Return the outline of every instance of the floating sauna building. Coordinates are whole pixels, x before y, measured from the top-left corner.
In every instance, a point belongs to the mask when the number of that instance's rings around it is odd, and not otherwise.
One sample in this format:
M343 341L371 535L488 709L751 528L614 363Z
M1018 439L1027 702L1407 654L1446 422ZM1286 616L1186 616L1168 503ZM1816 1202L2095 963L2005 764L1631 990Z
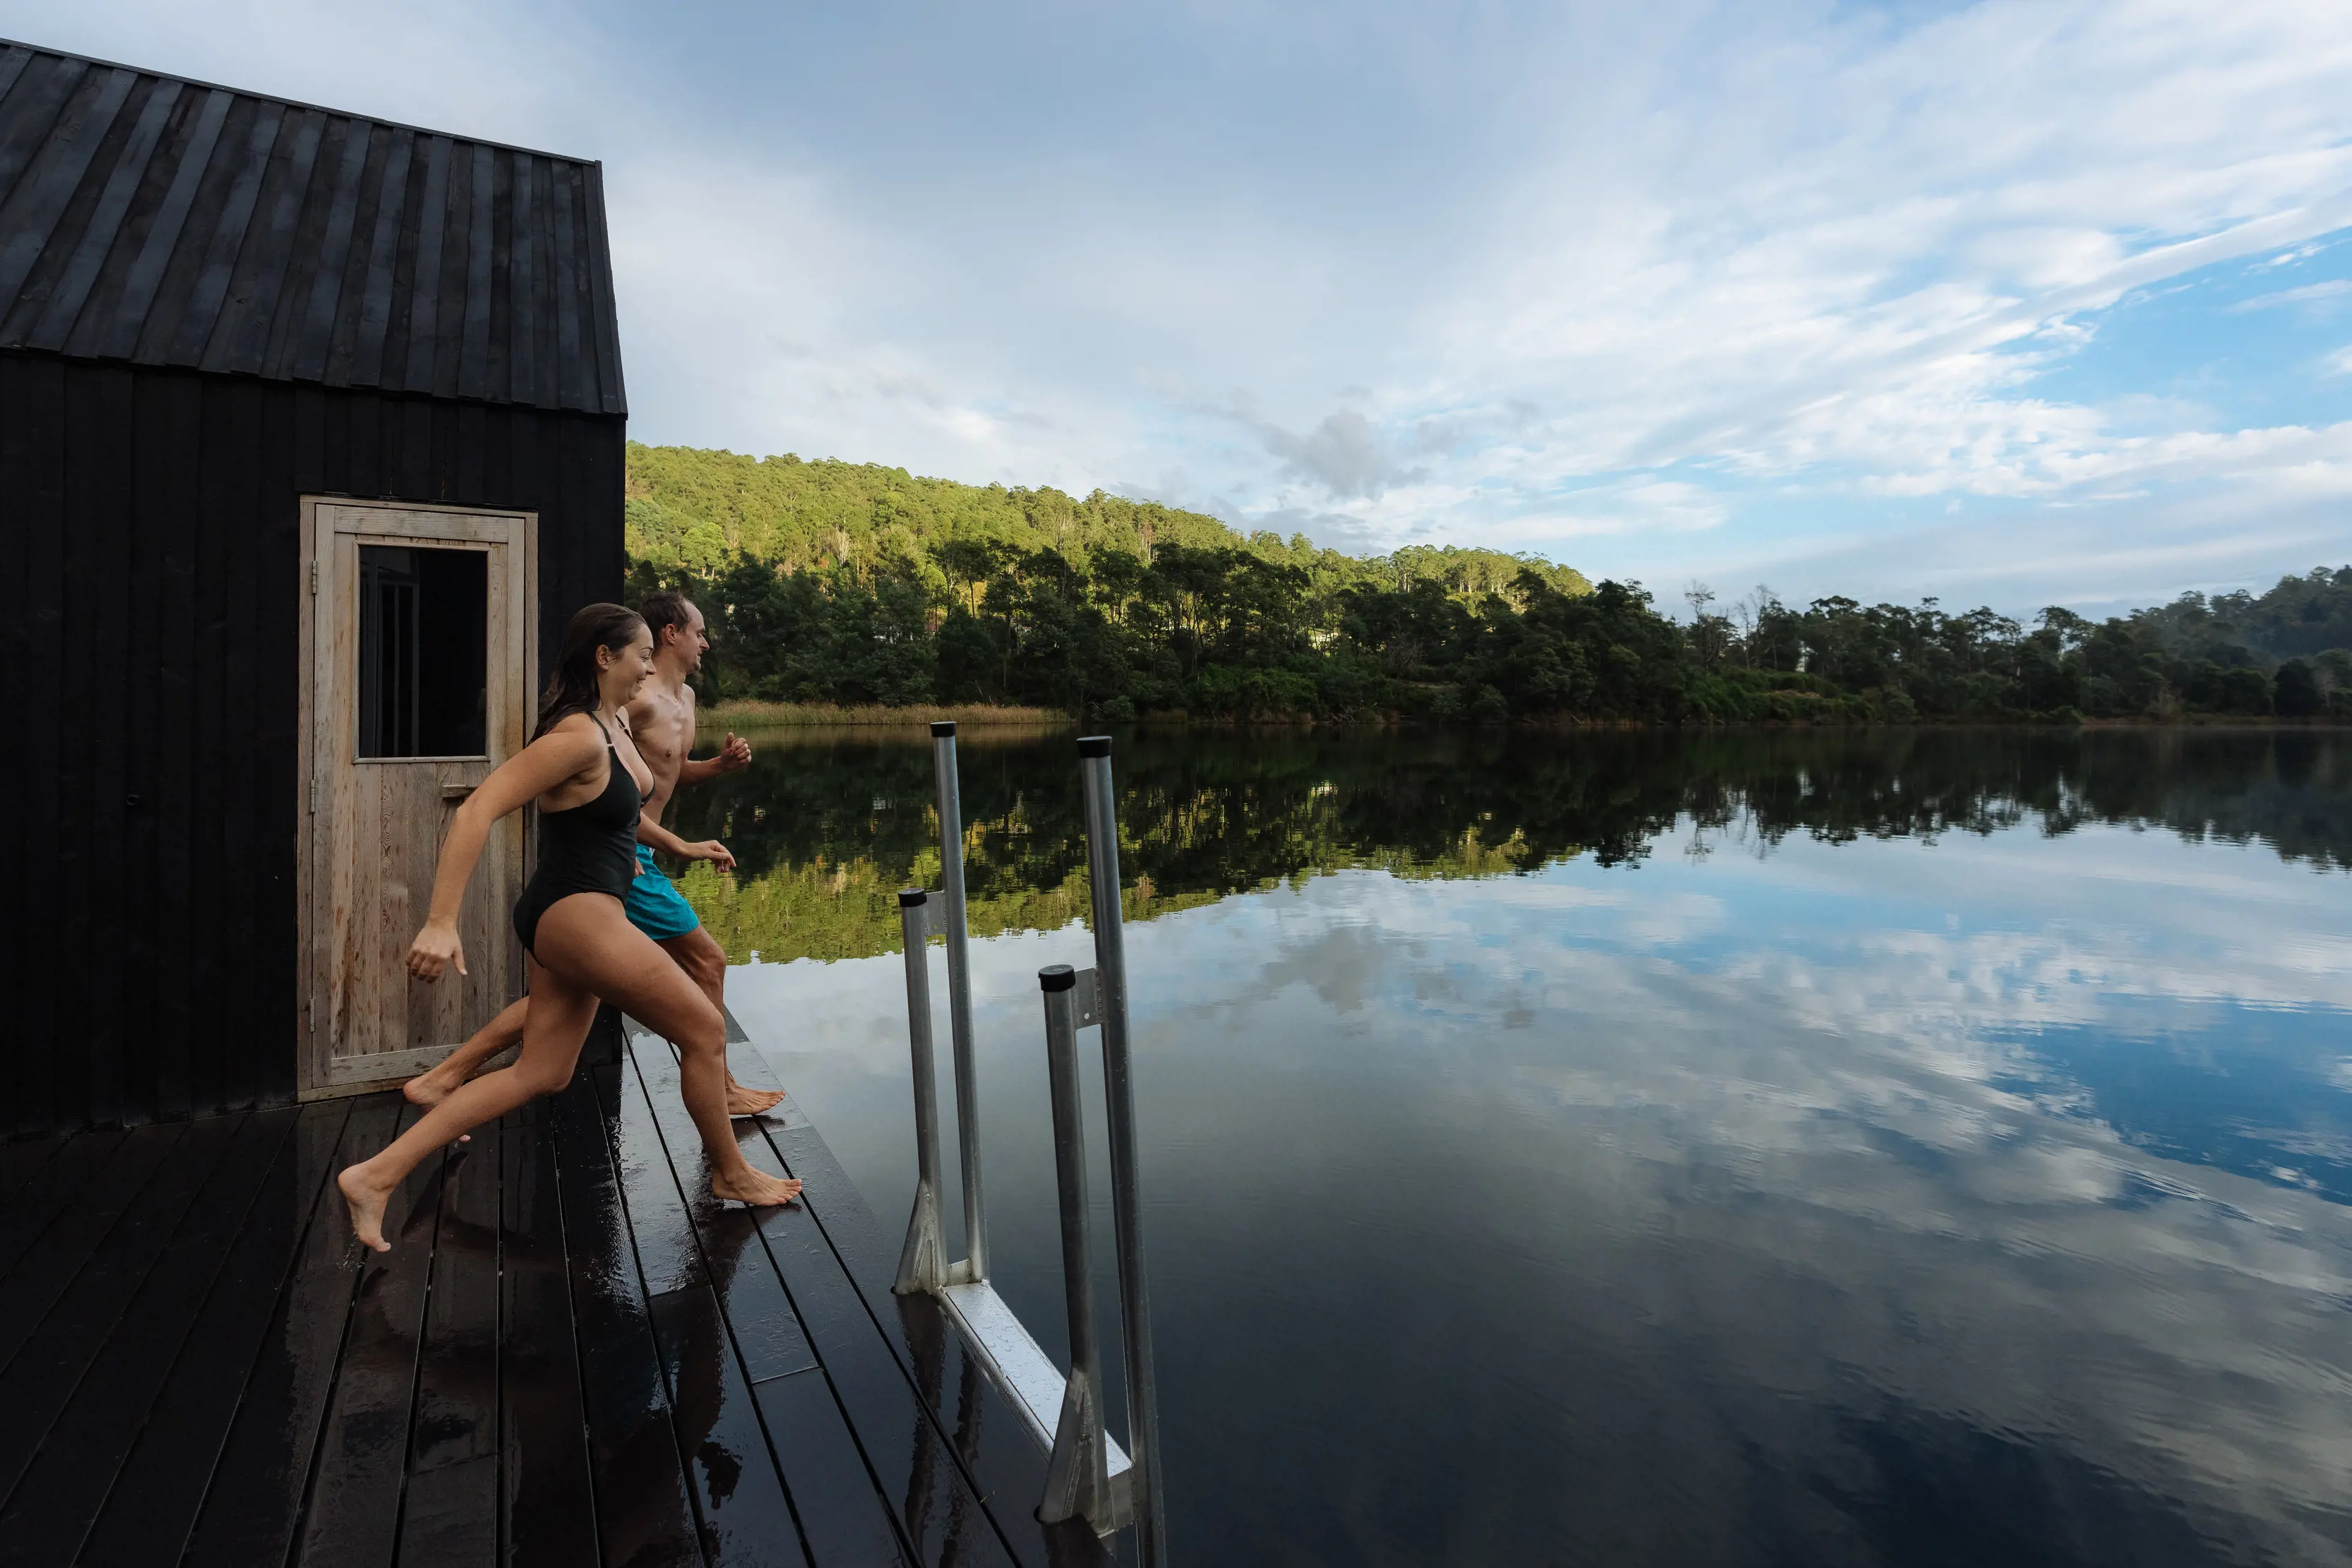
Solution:
M438 1056L521 988L506 909L525 871L524 822L502 823L465 908L469 982L414 985L400 961L428 902L436 846L457 800L528 737L535 690L572 611L622 592L625 403L600 165L0 42L0 558L16 747L0 887L7 933L0 944L0 1130L142 1123L376 1086Z

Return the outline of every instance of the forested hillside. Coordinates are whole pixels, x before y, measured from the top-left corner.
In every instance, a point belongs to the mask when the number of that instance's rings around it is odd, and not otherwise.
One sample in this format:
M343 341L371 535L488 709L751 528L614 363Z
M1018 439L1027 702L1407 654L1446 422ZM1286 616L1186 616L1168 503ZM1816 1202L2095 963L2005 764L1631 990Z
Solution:
M1795 609L1761 588L1730 607L1694 586L1683 619L1668 618L1639 583L1591 582L1570 567L1487 550L1423 547L1360 558L1148 502L917 478L898 468L630 444L627 528L634 592L679 586L703 605L716 645L705 679L709 697L849 704L998 702L1055 707L1112 721L1152 713L1248 717L1856 722L2042 716L2168 717L2198 713L2352 716L2352 566L2284 580L2266 594L2199 595L2095 624L2060 607L2043 611L2030 628L1982 608L1964 612L1826 598Z
M1528 568L1562 592L1582 593L1591 586L1580 573L1537 559L1482 549L1416 548L1370 560L1313 547L1302 535L1243 534L1215 517L1096 492L1079 500L1051 488L1013 489L911 476L903 469L786 455L758 459L730 453L628 444L627 545L633 561L713 577L740 558L789 574L841 572L856 583L897 579L919 587L945 606L959 598L975 607L982 587L1005 564L1049 552L1084 572L1101 556L1150 562L1165 549L1237 551L1305 570L1318 581L1431 577L1470 594L1504 588Z

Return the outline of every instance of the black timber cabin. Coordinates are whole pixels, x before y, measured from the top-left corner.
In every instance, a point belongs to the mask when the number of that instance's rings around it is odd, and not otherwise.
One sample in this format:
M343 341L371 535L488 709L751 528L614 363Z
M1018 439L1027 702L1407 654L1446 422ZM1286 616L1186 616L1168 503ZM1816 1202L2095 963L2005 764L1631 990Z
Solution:
M0 1131L16 1134L150 1122L377 1087L437 1057L521 988L507 911L525 870L526 823L504 822L476 876L462 925L473 978L432 988L409 982L399 961L428 901L436 850L456 802L528 737L536 690L572 610L622 593L625 409L600 166L3 41L0 46L0 591L15 722L0 949Z

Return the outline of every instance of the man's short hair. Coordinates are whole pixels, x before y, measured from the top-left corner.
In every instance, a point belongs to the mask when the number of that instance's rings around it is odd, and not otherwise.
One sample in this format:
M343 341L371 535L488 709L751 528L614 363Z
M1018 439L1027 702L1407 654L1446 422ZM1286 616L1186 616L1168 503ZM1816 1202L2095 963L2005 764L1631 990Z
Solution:
M665 627L675 626L682 629L690 625L692 606L686 595L675 591L664 591L650 595L640 604L639 611L647 626L657 650L662 644L662 633Z

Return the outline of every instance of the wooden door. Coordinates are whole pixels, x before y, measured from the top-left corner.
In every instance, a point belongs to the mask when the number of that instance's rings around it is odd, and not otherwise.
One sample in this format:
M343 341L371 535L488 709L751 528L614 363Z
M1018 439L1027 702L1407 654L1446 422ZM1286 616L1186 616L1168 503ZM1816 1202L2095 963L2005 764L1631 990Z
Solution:
M410 942L429 911L438 853L457 806L494 768L525 745L533 713L535 516L315 498L304 500L305 668L302 884L304 1020L301 1089L310 1098L403 1079L436 1062L523 990L522 956L509 917L526 873L526 810L497 824L467 891L458 923L469 973L426 984L410 978L404 964Z

